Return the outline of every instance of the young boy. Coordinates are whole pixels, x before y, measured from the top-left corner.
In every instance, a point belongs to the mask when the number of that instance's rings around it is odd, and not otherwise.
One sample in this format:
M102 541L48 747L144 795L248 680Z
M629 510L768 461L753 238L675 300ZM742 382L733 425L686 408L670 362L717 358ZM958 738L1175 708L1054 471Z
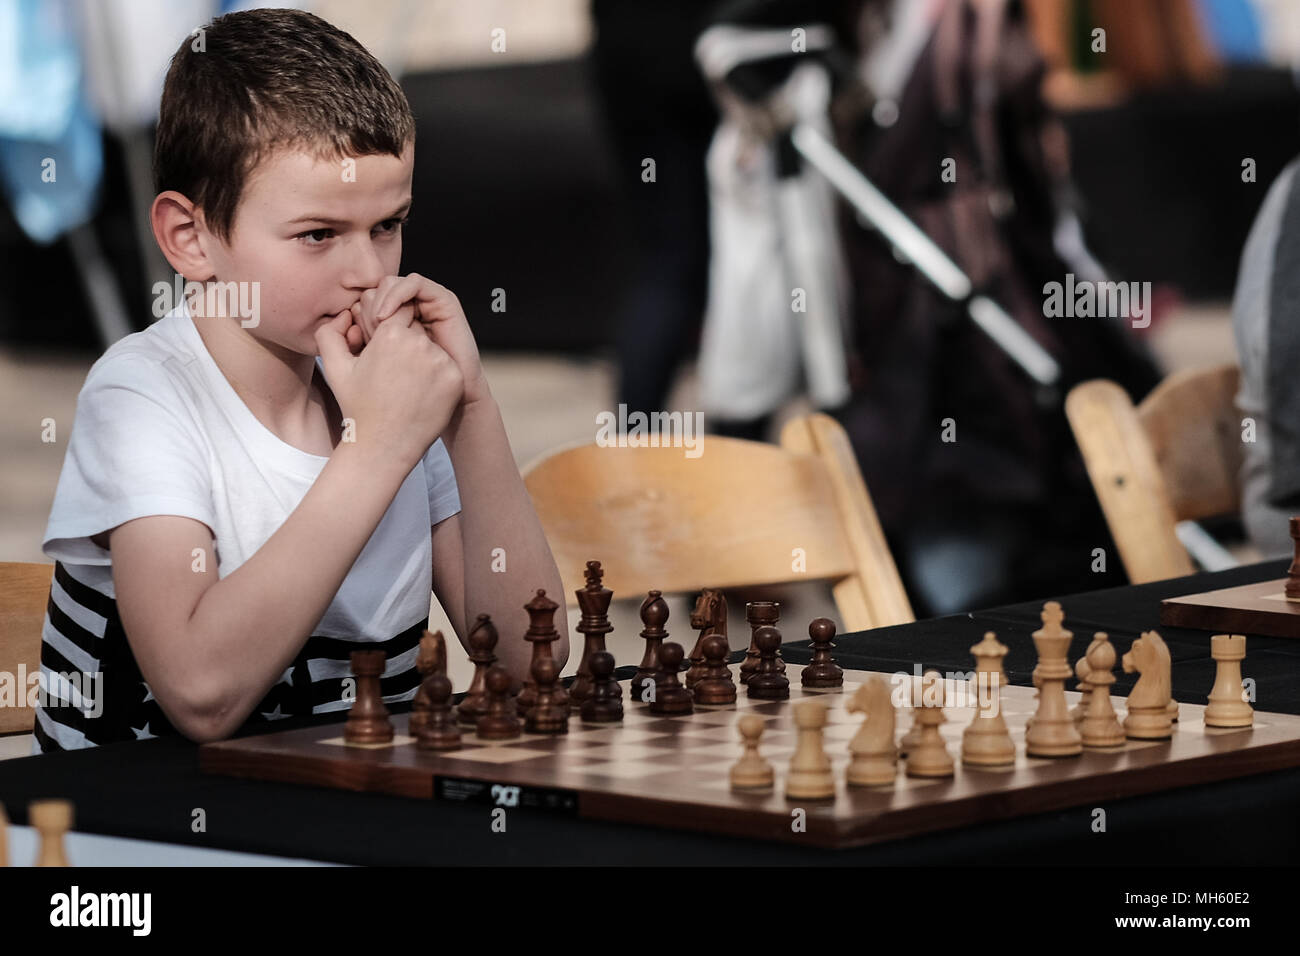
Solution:
M346 709L350 651L363 647L385 649L384 700L410 700L419 683L415 660L433 589L463 642L475 614L488 612L499 629L498 659L518 680L527 675L526 603L540 586L558 602L556 657L563 664L568 649L560 577L518 472L462 308L452 292L415 273L400 278L401 229L411 205L414 123L405 95L381 65L351 37L310 14L292 10L259 10L222 16L183 43L171 61L162 96L155 152L154 235L177 274L243 308L212 309L217 295L194 295L146 330L117 342L94 364L84 384L43 547L57 564L40 660L50 700L36 712L37 753L178 732L197 742L225 738L249 722Z

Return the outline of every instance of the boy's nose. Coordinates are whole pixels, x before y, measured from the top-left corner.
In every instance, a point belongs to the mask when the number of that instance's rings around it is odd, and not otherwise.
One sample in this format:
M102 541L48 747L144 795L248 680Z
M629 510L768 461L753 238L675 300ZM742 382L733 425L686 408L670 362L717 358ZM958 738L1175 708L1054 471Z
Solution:
M347 261L346 271L343 280L345 286L352 289L362 290L376 287L381 279L388 273L373 242L368 237L359 241L346 251Z

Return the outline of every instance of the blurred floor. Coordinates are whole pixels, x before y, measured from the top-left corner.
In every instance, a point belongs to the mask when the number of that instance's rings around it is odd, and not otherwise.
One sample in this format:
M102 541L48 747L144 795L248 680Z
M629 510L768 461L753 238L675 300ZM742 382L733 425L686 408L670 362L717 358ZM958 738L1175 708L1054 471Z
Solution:
M0 473L0 561L46 561L40 543L73 419L76 395L93 359L15 353L0 347L0 447L5 451ZM614 366L602 359L520 354L486 354L483 361L501 408L517 461L522 466L556 446L594 440L597 413L613 406ZM1166 370L1219 363L1235 355L1228 310L1225 306L1187 305L1170 315L1154 332L1153 344ZM827 586L815 583L789 586L781 596L789 639L803 639L802 623L821 615L837 617ZM640 597L617 602L611 617L616 628L608 643L620 663L636 663L643 652L636 612ZM694 406L695 380L690 368L680 376L667 407L681 409ZM690 640L683 597L671 602L670 633L684 642ZM458 648L453 648L452 677L458 687L464 687L471 668ZM42 443L42 419L53 419L58 430L55 443ZM732 621L743 621L743 605L738 599L732 607ZM434 603L435 627L446 627L446 620ZM576 645L566 674L576 667L580 649ZM733 627L733 644L740 647L742 628ZM570 611L570 632L579 618L575 608Z

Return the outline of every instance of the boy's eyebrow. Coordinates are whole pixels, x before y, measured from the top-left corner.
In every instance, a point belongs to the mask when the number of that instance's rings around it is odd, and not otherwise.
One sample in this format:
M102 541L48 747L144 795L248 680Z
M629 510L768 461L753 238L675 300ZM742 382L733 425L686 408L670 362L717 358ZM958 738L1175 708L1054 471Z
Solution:
M293 225L302 223L313 222L325 223L331 226L348 225L347 221L334 219L326 216L312 215L306 215L289 220L285 225ZM408 213L413 204L413 199L408 199L404 204L391 214L378 221L382 222L403 217Z

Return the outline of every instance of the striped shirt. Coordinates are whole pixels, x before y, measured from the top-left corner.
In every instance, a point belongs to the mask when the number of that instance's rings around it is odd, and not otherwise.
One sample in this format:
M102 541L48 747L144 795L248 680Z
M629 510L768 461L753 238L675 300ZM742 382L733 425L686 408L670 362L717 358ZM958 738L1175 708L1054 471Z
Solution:
M36 710L35 753L176 733L141 675L118 614L110 554L91 538L134 518L166 514L193 518L212 530L219 579L227 576L254 554L294 510L328 460L284 443L257 420L223 376L183 306L147 329L114 343L93 366L82 389L42 548L56 563L40 649L42 698ZM250 726L283 717L347 709L343 682L350 674L349 652L362 648L386 650L388 661L380 686L389 703L412 699L420 681L415 665L420 635L428 623L432 578L431 527L460 511L459 493L448 454L439 439L410 472L302 650L247 719Z

